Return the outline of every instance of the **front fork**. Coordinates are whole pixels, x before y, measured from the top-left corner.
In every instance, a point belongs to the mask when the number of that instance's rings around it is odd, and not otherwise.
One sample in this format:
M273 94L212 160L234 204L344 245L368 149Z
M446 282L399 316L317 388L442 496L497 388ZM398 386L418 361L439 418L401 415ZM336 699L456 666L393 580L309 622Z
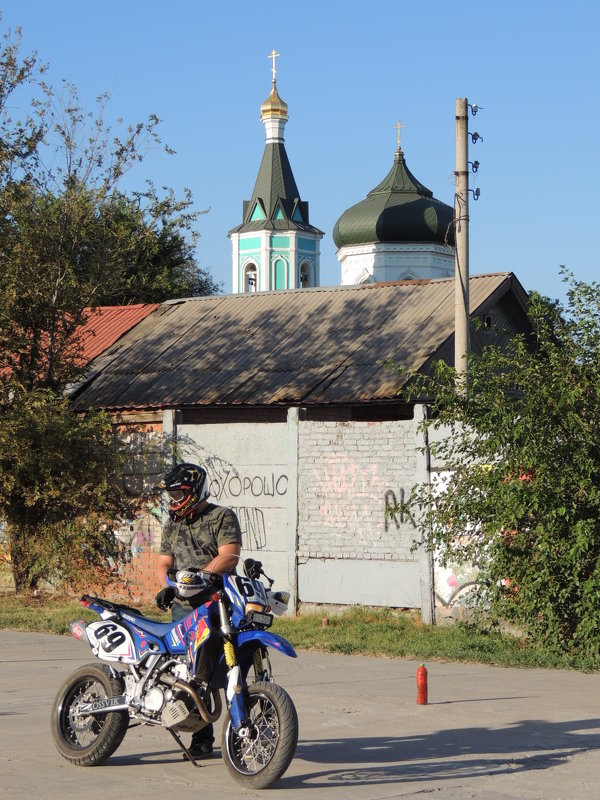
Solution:
M253 658L253 664L256 681L266 681L271 682L273 681L271 665L267 650L259 647L254 651Z
M225 660L228 670L228 680L226 690L227 705L232 725L238 734L245 735L247 730L247 713L245 704L241 670L237 660L234 646L231 640L232 630L230 619L223 597L219 601L219 613L223 643Z

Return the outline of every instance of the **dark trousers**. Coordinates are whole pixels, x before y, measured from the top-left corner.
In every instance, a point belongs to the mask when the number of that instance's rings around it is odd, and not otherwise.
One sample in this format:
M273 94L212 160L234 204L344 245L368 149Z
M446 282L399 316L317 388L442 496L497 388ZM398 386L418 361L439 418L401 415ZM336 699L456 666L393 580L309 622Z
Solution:
M192 735L192 745L207 742L211 744L214 742L214 730L213 725L210 723L203 728ZM191 607L185 607L175 602L171 608L172 619L174 622L182 619L190 614L192 610Z

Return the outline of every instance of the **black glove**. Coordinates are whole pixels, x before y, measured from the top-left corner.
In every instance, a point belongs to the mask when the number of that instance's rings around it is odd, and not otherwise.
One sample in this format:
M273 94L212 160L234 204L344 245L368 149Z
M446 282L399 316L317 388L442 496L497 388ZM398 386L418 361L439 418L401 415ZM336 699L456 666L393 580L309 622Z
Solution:
M167 611L171 606L175 597L175 588L168 586L159 591L155 597L155 603L157 607L163 611Z

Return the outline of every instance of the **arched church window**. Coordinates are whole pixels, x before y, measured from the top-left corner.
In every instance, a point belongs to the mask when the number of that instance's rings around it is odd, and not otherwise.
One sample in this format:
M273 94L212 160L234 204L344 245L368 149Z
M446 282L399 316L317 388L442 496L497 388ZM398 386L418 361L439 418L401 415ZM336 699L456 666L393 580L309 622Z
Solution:
M276 290L282 290L287 288L287 266L284 260L280 258L277 258L274 264L274 285Z
M308 288L313 286L312 269L310 262L303 262L300 267L300 288Z
M258 277L257 268L254 263L249 263L244 268L244 292L256 292L258 289Z

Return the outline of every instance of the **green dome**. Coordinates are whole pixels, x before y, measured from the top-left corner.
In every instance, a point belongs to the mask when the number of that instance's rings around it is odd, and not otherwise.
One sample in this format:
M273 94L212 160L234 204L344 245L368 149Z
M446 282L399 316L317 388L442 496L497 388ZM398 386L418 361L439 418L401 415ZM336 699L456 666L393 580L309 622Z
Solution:
M415 178L406 166L403 153L400 149L396 151L393 167L383 181L368 194L366 199L346 210L337 221L332 235L337 247L374 243L422 242L444 244L454 247L453 208L434 198L432 192Z

